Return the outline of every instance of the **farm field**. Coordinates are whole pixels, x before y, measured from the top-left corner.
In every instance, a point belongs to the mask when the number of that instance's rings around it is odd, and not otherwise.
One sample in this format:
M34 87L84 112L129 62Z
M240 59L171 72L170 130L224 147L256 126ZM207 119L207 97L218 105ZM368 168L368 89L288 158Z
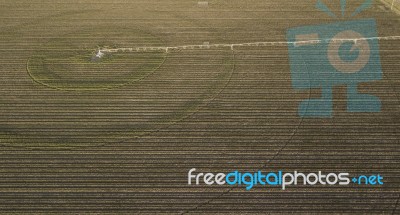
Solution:
M382 80L360 84L359 91L380 97L383 110L379 113L347 113L346 108L346 86L334 87L334 109L332 118L322 119L301 118L298 114L298 106L303 99L320 97L321 89L297 90L292 88L288 49L286 44L258 46L183 49L167 51L123 52L107 54L102 59L92 59L99 48L120 48L268 42L287 42L286 31L293 27L325 24L339 21L376 18L379 37L400 36L400 16L380 1L374 1L373 6L355 17L333 18L315 8L315 1L232 0L228 1L210 0L208 6L199 6L197 1L187 0L109 0L21 1L0 0L0 213L72 213L205 214L326 213L358 214L362 213L391 214L400 213L400 149L400 40L379 40L383 76ZM187 186L187 173L193 167L202 172L250 171L265 170L344 172L363 174L379 173L385 176L385 185L380 187L299 186L283 191L278 187L256 187L247 192L243 187L219 186ZM340 14L340 4L326 1L335 14ZM361 1L348 1L347 11L354 11Z

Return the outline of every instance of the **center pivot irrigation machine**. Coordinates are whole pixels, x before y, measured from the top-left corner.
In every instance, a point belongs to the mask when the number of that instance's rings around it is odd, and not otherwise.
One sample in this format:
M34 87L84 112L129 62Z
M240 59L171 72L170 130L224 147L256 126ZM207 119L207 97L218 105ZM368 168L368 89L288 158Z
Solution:
M176 50L197 49L223 48L229 48L233 51L235 47L239 47L264 46L285 46L289 45L300 46L310 44L316 44L323 43L327 44L331 42L341 44L347 42L353 42L355 45L362 41L387 40L399 40L400 36L383 36L381 37L363 37L341 38L326 39L300 40L291 42L285 41L277 41L255 42L248 43L226 44L209 44L193 45L171 46L148 47L146 46L141 47L119 48L101 48L96 51L94 56L98 58L102 58L107 54L122 52L136 52L159 51L163 51L167 52Z

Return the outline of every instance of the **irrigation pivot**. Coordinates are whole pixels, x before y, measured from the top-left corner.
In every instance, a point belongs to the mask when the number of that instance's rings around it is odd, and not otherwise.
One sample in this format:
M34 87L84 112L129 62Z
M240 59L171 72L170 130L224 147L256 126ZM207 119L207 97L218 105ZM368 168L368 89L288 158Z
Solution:
M399 40L400 36L385 36L383 37L354 38L334 39L326 39L306 40L302 40L294 42L282 41L253 42L246 43L228 44L214 44L204 43L200 45L191 45L173 46L143 47L118 48L100 48L97 53L95 57L99 59L103 57L104 55L109 53L126 52L136 52L159 51L168 52L174 50L199 49L222 48L229 48L233 51L236 47L267 46L279 46L292 44L296 45L313 44L318 43L341 42L354 42L356 45L358 41L381 40Z

